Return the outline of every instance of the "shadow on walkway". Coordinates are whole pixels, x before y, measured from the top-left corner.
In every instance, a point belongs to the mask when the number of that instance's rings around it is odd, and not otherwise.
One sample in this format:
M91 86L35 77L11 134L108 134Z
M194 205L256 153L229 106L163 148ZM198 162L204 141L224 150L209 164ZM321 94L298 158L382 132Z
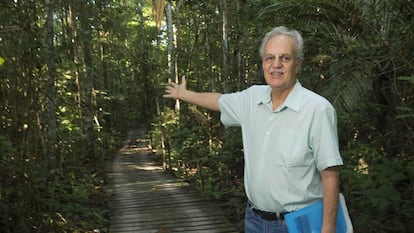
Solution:
M191 190L189 186L183 181L163 172L162 167L153 161L152 156L148 149L143 130L137 130L129 132L128 139L123 148L119 151L114 160L112 166L112 172L108 174L109 178L109 183L107 189L111 197L110 201L111 233L138 232L152 232L156 233L183 232L238 232L234 226L222 215L222 211L216 207L198 193Z

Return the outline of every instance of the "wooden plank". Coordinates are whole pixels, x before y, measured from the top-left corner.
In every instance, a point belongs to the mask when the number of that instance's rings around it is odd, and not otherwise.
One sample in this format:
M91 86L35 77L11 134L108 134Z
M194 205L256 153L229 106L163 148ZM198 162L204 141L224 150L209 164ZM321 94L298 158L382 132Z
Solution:
M124 148L121 149L112 164L112 168L108 175L110 179L107 191L111 196L110 205L110 215L111 223L110 232L115 233L142 232L166 233L175 232L216 232L220 233L229 232L238 232L235 226L228 221L222 214L223 211L209 201L199 193L191 190L187 183L163 172L161 166L157 164L151 159L151 154L146 151L145 140L139 139L141 135L134 131L132 135Z

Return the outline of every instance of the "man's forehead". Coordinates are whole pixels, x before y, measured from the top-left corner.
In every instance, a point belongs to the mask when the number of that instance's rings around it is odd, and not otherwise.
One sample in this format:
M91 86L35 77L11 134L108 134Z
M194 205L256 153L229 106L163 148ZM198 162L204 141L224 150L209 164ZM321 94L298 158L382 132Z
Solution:
M291 54L295 52L295 44L293 38L290 37L285 35L277 35L273 37L267 42L267 43L265 47L265 54L269 53L286 54Z

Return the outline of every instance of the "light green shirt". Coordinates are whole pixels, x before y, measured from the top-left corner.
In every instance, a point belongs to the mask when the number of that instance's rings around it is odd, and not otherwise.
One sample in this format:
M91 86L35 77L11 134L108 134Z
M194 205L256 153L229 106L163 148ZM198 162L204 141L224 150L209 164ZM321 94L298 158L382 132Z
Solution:
M338 142L336 113L332 105L323 97L305 88L298 81L283 104L276 110L272 111L271 94L271 88L266 85L256 85L240 92L222 95L219 100L222 123L226 126L241 126L242 132L245 163L244 177L246 194L255 207L263 211L276 212L294 211L307 205L322 197L322 186L320 172L328 167L342 165L342 161L339 151Z

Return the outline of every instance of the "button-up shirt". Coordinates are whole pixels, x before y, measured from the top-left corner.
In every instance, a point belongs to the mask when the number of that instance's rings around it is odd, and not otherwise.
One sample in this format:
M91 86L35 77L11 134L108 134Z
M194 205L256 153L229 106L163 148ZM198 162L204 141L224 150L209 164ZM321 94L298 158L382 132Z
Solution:
M226 126L240 126L242 130L243 144L245 161L244 178L245 189L248 198L256 207L263 211L276 212L294 211L303 207L322 197L322 185L320 172L329 167L342 165L342 159L340 155L338 144L337 123L336 113L332 105L323 97L305 88L297 81L294 87L282 105L276 110L272 110L271 87L267 85L256 85L239 92L222 95L219 100L222 124Z

